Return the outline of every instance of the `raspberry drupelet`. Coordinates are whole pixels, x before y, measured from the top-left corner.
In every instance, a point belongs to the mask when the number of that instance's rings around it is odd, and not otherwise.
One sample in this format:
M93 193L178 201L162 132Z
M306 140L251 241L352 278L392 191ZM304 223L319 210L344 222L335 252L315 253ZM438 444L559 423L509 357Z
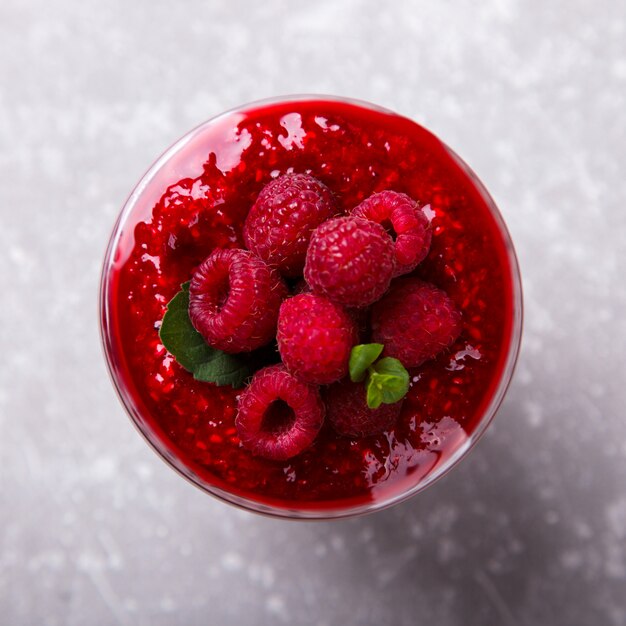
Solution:
M195 271L189 287L190 300L189 311L191 322L211 347L230 353L251 351L268 343L274 338L280 304L287 294L286 286L278 274L256 255L249 251L236 249L216 249Z

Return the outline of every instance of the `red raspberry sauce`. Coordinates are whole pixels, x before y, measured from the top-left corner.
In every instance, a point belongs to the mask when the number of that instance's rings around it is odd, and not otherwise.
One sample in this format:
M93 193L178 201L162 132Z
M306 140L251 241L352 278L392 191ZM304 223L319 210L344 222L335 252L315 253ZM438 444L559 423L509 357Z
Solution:
M106 277L105 324L109 330L109 355L121 389L140 416L139 423L165 455L202 483L247 499L286 508L334 509L387 499L414 486L447 460L472 434L497 388L508 356L513 322L512 268L500 230L489 209L488 201L473 179L437 138L408 119L342 102L309 100L262 105L220 117L197 140L193 137L149 185L124 225L112 256L114 262ZM158 328L168 302L214 247L243 247L241 226L260 189L274 177L291 171L311 173L333 190L340 208L346 213L375 191L390 189L405 193L434 210L432 250L415 274L447 291L463 313L464 331L451 349L411 372L414 380L396 429L382 435L356 440L338 438L326 424L313 446L301 455L283 463L256 458L240 446L234 425L237 390L197 382L168 355L158 339Z

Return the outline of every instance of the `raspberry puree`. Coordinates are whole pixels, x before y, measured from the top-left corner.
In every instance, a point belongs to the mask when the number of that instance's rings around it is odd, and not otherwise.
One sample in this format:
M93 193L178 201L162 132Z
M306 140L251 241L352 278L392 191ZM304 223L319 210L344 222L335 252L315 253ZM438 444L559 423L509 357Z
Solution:
M494 220L489 198L466 168L438 139L412 121L393 114L339 101L296 101L258 105L219 117L174 154L144 191L112 244L110 267L105 268L103 314L110 363L119 388L142 431L175 467L216 493L287 509L340 509L393 498L425 480L468 441L495 394L512 350L514 307L513 268L499 224ZM333 191L340 209L346 213L375 191L391 189L408 194L422 205L430 204L434 230L431 252L414 273L446 291L463 313L463 332L453 347L411 372L413 382L396 428L381 435L354 440L338 437L326 424L310 449L286 462L258 459L239 444L234 423L238 390L198 382L169 356L159 341L158 330L167 303L214 247L243 247L242 225L261 188L274 177L289 172L309 172Z

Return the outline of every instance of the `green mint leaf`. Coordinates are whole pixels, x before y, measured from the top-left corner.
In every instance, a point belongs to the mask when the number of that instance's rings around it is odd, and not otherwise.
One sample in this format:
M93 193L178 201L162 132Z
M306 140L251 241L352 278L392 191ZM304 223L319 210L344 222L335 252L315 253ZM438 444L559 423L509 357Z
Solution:
M406 380L408 386L409 376L408 372L398 359L391 357L386 357L381 359L374 364L374 369L377 373L390 375L400 377Z
M235 355L231 355L220 351L216 351L216 355L208 361L197 366L193 371L194 378L200 381L213 383L219 386L230 385L234 388L242 387L244 382L253 372L249 365L242 359Z
M382 389L382 385L379 385L375 382L372 384L371 376L367 385L366 399L368 407L371 409L377 409L381 405L383 400Z
M373 364L369 369L369 375L367 385L367 403L370 409L377 409L381 403L392 404L401 400L407 394L409 387L409 374L399 360L390 357L386 357Z
M359 382L363 381L368 369L376 360L380 355L384 347L383 344L375 343L369 344L362 344L354 346L351 351L349 362L349 369L350 377L353 382Z
M181 366L191 372L199 365L211 359L217 351L207 345L203 338L194 328L189 318L189 301L188 284L187 282L168 304L159 332L160 339L166 350L172 354Z
M376 394L376 397L381 397L381 403L392 404L402 399L408 390L408 385L405 385L404 381L397 377L383 374L371 373L368 383L368 392L370 388L377 390L371 392Z
M231 355L210 347L192 325L189 316L189 282L181 284L181 289L168 304L160 329L159 334L162 344L181 366L193 374L195 379L221 386L230 385L234 388L242 387L246 379L259 369L278 360L277 348L275 343L261 348L250 353Z

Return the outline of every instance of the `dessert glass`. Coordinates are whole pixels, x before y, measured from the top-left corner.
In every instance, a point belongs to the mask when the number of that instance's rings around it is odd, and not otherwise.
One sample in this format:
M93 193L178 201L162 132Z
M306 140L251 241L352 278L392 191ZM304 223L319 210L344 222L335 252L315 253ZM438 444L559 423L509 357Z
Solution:
M497 373L489 384L480 413L469 431L454 440L444 454L438 454L427 471L410 474L394 488L373 488L366 498L339 498L335 500L284 500L268 497L258 497L252 492L241 491L235 483L228 484L216 478L180 453L176 444L164 429L157 427L133 380L127 357L130 346L121 340L119 311L121 294L117 276L136 244L136 225L150 222L153 209L168 188L178 181L199 176L211 151L218 155L216 166L227 172L237 166L249 143L245 135L232 136L238 124L256 112L282 106L281 124L285 129L283 146L300 146L303 136L293 113L284 114L292 104L295 111L301 106L340 107L344 114L351 111L376 118L378 124L388 123L411 125L425 133L418 125L389 111L365 102L325 96L287 96L245 105L222 114L204 123L181 138L153 164L137 185L126 202L114 227L105 257L100 287L100 329L107 365L116 390L134 425L160 457L182 476L204 491L226 502L254 512L291 519L334 519L374 512L400 502L422 491L444 475L464 457L480 438L493 418L504 397L513 373L520 345L522 325L522 298L519 268L509 233L496 205L472 170L451 150L430 134L428 138L448 155L451 164L455 164L466 185L473 187L489 214L503 250L501 269L508 283L506 334ZM215 145L216 134L228 139L218 150ZM327 119L321 116L318 123L327 132ZM460 370L465 366L458 360Z

